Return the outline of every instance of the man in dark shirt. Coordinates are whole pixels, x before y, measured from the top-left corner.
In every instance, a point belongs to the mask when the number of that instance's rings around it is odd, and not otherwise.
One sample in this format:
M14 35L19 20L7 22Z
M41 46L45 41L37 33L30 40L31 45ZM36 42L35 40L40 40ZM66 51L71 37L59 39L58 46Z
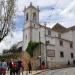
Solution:
M29 72L29 74L32 70L32 68L30 60L28 64Z
M19 74L17 75L20 75L20 71L24 72L23 71L23 67L22 62L20 59L18 59L17 64L17 71L15 71Z

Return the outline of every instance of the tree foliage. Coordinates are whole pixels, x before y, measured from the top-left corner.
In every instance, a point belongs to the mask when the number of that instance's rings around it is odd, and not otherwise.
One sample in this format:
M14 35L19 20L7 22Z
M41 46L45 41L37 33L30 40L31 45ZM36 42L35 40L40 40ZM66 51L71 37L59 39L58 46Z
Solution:
M15 54L5 55L0 55L0 59L12 59L10 58L14 59L17 59L20 55L20 53L13 53Z
M33 53L36 47L40 45L42 43L40 42L34 42L30 41L28 44L28 46L26 50L30 55L32 57L33 57Z
M0 57L0 59L4 58L7 59L11 59L11 58L15 59L20 56L20 55L22 52L22 50L18 50L17 45L15 43L9 50L5 49L4 51L3 49L3 53Z
M3 50L3 55L8 55L16 53L21 53L22 52L22 48L21 47L17 48L16 45L17 44L13 45L9 50Z
M18 53L22 52L22 49L21 48L17 48L17 45L15 44L10 48L9 53L10 51L13 55L13 53Z
M13 53L14 53L18 50L17 49L16 45L13 45L10 49L9 51Z

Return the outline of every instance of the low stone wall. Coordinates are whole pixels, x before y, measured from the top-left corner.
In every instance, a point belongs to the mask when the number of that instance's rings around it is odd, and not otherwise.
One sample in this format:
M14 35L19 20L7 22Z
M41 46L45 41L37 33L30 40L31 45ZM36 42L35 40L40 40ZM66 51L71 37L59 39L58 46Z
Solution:
M68 63L56 62L48 62L48 67L49 69L53 69L62 68L68 67L70 66L66 64Z

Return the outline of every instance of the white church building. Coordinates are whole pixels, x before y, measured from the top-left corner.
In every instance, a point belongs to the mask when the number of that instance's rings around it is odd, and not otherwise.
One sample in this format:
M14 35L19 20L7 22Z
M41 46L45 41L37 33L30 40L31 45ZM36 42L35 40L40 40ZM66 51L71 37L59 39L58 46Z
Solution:
M40 25L39 22L39 7L34 7L32 4L31 2L30 5L27 7L25 7L24 12L25 20L25 24L23 30L23 50L25 51L27 47L30 40L32 41L41 42L44 44L41 44L41 48L39 50L38 48L36 52L35 50L35 57L40 55L41 57L41 61L43 61L43 60L47 63L48 67L55 66L66 65L69 61L72 65L73 63L73 62L75 59L75 26L70 27L68 28L64 27L58 23L56 25L55 24L53 28L50 28L45 25Z

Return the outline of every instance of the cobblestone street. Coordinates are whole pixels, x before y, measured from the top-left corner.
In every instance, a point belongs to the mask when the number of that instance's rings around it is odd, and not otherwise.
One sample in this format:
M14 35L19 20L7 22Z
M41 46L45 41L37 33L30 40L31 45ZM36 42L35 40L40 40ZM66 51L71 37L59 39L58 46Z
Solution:
M62 68L64 69L51 70L44 71L46 70L42 71L32 71L30 74L26 71L25 71L19 75L75 75L75 68ZM9 75L9 73L8 71L6 75Z
M43 72L39 73L41 74L35 74L38 75L75 75L75 68L68 68L66 69L65 67L64 69L52 70L47 71Z

